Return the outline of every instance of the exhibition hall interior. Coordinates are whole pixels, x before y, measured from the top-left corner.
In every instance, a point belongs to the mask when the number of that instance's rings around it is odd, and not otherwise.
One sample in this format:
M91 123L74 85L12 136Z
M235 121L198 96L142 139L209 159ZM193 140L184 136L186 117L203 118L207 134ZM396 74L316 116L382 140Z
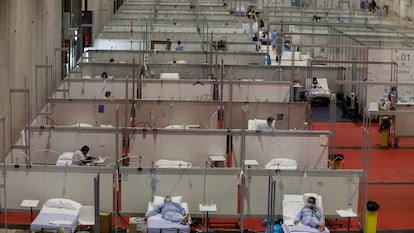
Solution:
M0 134L1 161L0 194L0 225L7 232L118 232L143 233L246 232L257 233L336 232L414 232L413 171L411 167L414 151L414 63L414 4L407 0L60 0L5 0L0 2L0 50L3 55L0 61Z

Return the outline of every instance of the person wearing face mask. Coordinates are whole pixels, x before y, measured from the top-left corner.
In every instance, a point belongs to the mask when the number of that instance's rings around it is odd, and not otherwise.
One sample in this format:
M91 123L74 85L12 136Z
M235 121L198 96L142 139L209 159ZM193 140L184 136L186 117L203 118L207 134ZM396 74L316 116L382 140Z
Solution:
M307 203L300 211L297 215L294 221L295 225L299 223L309 226L313 228L317 228L320 232L324 231L325 227L325 225L321 220L323 215L321 210L320 208L316 206L316 201L315 197L308 197L307 202Z
M161 214L161 217L166 220L177 223L180 223L184 225L188 223L189 215L183 207L179 203L173 202L171 196L166 196L163 203L158 206L153 210L149 212L145 215L146 218L157 215L157 214Z

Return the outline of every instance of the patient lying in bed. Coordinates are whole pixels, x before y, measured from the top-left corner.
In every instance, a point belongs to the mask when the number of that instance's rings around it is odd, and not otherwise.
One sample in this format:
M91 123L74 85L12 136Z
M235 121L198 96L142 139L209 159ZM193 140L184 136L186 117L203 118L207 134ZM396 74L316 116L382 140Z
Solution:
M284 223L282 226L285 233L293 233L302 232L311 233L315 233L322 232L317 227L313 227L306 224L306 220L302 218L300 212L304 209L308 202L308 197L314 197L316 200L316 206L320 209L322 213L319 222L325 222L323 214L322 200L322 196L314 193L306 193L302 195L293 195L285 194L283 200L283 219ZM325 226L323 233L330 233L329 229ZM294 220L300 220L304 222L303 224L296 221Z
M183 225L187 224L189 217L189 215L183 207L179 203L173 202L171 196L166 196L163 203L159 205L151 211L147 213L146 213L145 217L149 217L154 216L161 213L161 217L166 220L177 223L181 223Z
M322 212L320 208L316 206L316 198L311 196L307 198L307 204L303 207L297 215L294 221L294 224L302 223L303 224L311 227L316 228L321 232L323 232L325 228L325 224L321 221L323 216Z

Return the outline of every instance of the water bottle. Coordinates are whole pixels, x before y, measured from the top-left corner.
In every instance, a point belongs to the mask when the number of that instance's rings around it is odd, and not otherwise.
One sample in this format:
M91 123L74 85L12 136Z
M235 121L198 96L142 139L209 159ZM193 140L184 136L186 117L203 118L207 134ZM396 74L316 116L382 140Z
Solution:
M352 202L350 199L348 202L348 210L352 211Z
M215 81L213 83L213 100L217 101L218 99L219 101L219 88L218 83L219 82Z

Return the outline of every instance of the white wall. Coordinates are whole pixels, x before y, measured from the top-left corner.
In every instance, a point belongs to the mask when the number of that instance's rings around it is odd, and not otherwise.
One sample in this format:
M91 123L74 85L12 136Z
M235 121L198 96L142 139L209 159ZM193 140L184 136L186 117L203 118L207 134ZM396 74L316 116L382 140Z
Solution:
M28 88L30 91L31 109L31 113L36 112L35 106L36 94L40 94L35 91L36 86L35 79L35 65L42 65L46 64L46 57L49 58L49 65L53 64L55 48L61 47L61 16L62 8L61 1L49 0L38 0L34 1L16 0L4 0L0 2L0 28L2 32L0 36L0 50L3 55L0 59L0 70L3 74L0 80L1 87L0 102L0 115L6 116L7 128L6 132L9 132L10 112L10 101L9 94L10 88L15 89L23 89ZM24 126L26 120L24 112L28 105L26 102L23 94L17 94L12 96L12 106L19 106L12 108L13 128L13 133L19 132ZM6 136L7 149L16 138L10 138ZM45 71L39 71L37 75L44 79ZM45 90L45 84L40 83L39 90Z
M368 64L368 80L375 82L391 82L391 65L383 64ZM368 61L392 62L392 49L376 49L372 48L374 49L369 49L368 54ZM369 85L367 88L367 107L369 102L376 102L384 95L384 91L386 88L389 92L389 85Z

